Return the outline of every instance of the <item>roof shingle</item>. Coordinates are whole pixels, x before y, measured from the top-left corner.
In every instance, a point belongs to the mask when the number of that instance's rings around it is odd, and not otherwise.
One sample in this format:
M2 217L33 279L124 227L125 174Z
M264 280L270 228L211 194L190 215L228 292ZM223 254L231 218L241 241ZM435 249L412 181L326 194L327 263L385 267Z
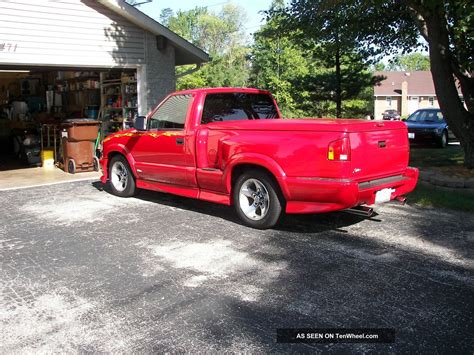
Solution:
M402 82L406 81L408 89L407 96L436 96L436 94L430 70L428 71L396 72L395 72L396 71L383 71L379 72L375 72L374 76L382 76L387 78L374 87L374 96L401 96Z

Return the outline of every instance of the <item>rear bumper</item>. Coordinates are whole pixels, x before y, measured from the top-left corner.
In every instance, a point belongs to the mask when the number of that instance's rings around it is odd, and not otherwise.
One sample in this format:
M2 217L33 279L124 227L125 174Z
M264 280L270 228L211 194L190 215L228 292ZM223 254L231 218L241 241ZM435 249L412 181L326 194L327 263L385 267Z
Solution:
M376 192L386 188L390 188L394 190L390 197L391 200L408 193L414 190L418 179L419 171L415 168L407 168L403 174L383 178L370 181L359 182L348 179L297 178L291 178L287 177L285 180L287 196L286 212L292 214L315 213L320 213L341 210L364 204L370 205L375 203L375 198Z

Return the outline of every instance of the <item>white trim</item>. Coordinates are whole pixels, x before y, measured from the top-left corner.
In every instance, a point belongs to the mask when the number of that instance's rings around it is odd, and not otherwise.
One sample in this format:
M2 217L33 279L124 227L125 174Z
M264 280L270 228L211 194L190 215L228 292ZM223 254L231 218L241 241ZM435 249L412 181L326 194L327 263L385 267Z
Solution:
M147 82L146 69L146 65L140 65L137 69L137 95L139 111L138 114L141 116L146 116L148 112L147 95Z

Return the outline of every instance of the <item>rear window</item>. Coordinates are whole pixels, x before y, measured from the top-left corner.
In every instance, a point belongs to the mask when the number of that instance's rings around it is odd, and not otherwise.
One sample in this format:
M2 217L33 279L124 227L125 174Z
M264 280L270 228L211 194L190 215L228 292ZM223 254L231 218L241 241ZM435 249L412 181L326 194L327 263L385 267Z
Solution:
M221 94L209 94L206 96L201 123L206 124L204 123L227 121L263 119L272 119L277 118L278 114L274 103L272 99L269 95L265 94L233 93L223 93Z

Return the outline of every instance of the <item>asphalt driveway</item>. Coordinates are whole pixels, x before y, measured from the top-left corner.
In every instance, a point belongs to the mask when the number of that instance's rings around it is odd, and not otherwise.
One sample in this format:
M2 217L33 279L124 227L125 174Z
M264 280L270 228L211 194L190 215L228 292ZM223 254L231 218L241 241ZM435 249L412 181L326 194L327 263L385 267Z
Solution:
M258 231L240 225L230 208L152 192L142 192L138 198L123 199L112 196L97 183L81 182L46 187L0 192L0 353L65 352L250 351L327 351L337 353L363 351L445 353L473 353L474 219L472 214L389 204L377 208L379 215L369 220L343 213L290 217L274 230ZM395 328L396 340L391 344L276 344L276 327L357 328Z

